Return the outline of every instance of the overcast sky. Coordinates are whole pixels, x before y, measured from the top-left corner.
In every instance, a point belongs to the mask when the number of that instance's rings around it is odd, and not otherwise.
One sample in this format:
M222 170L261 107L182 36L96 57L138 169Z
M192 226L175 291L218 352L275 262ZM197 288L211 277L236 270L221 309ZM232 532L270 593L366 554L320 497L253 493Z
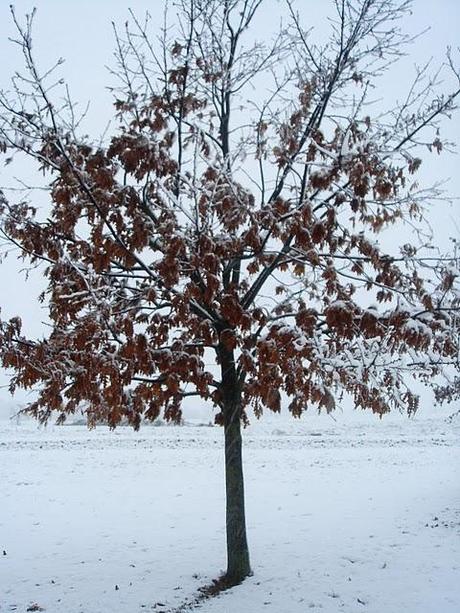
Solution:
M62 56L66 61L63 72L72 92L72 97L84 104L89 100L91 104L86 126L87 131L95 136L101 134L111 115L111 95L105 87L113 82L105 66L113 64L113 38L112 21L122 25L128 16L128 5L141 16L147 9L161 26L163 0L133 0L130 4L123 0L17 0L14 4L17 14L20 18L34 6L38 8L34 30L35 52L40 64L45 68ZM442 62L448 45L456 49L459 40L460 0L415 0L413 4L413 16L404 23L406 30L412 34L430 27L428 32L413 45L410 58L405 59L391 75L391 95L401 91L401 99L409 82L414 64L423 64L433 56L435 66ZM40 274L34 273L27 284L18 264L11 259L0 267L1 284L0 305L4 317L20 314L24 321L26 331L31 334L39 334L46 315L35 299L43 285ZM19 48L7 40L15 34L9 10L9 2L2 0L0 4L0 88L7 88L11 74L22 67ZM452 195L460 195L459 159L455 156L444 156L439 160L432 158L423 175L427 183L450 178L447 188ZM325 12L331 5L331 0L298 0L297 5L309 26L314 25L316 29L315 38L320 41L323 33L327 33L327 22L324 17ZM445 243L450 235L460 233L455 227L458 216L455 205L440 205L433 218L440 241ZM261 37L276 25L283 3L275 0L266 0L256 26ZM8 379L0 370L0 405L11 402L11 398L4 386ZM460 118L458 114L449 129L455 142L460 143ZM4 185L5 173L0 167L0 185ZM26 396L19 392L15 401L23 402Z

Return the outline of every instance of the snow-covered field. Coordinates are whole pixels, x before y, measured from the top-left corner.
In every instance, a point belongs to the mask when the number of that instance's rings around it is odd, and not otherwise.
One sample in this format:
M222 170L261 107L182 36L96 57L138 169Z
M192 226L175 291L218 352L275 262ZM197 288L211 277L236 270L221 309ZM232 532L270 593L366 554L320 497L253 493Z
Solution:
M460 417L450 423L439 417L408 419L398 415L380 421L372 416L357 415L349 418L307 415L302 421L270 416L245 431L245 458L248 528L254 575L241 585L201 604L201 613L303 613L316 610L322 613L459 613L460 601ZM80 426L37 428L34 423L0 422L0 612L46 609L47 613L137 613L143 611L174 611L225 567L222 430L212 427L146 427L137 433L122 427L113 433L102 427L90 432Z

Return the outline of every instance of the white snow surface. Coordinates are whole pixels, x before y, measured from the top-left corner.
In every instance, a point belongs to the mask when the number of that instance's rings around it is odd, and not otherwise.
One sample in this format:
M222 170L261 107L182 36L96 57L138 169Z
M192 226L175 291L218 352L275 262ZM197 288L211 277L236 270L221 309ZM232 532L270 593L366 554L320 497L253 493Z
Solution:
M460 416L447 422L445 410L441 415L410 419L399 415L381 419L361 414L331 417L311 415L299 420L278 416L265 417L244 431L248 535L254 574L245 583L204 602L196 609L204 613L305 613L313 610L323 613L458 613L460 609ZM50 613L136 613L144 611L187 611L180 605L192 600L199 587L212 581L225 568L224 494L222 429L191 424L180 427L145 427L137 433L122 427L113 432L101 427L89 432L84 426L54 426L38 429L34 422L0 421L0 612L44 610Z

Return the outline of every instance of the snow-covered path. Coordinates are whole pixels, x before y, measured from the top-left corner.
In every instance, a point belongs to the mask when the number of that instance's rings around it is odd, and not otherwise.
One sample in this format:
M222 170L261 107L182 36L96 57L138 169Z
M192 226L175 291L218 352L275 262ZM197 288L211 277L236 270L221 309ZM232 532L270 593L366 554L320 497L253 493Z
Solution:
M348 424L322 419L259 422L245 433L245 457L248 527L254 575L240 586L200 605L202 613L296 613L319 610L323 613L457 613L460 609L460 425L439 420L399 420L357 420ZM114 432L101 428L91 432L76 426L37 430L35 424L0 422L0 553L0 611L25 611L35 604L51 613L131 613L172 610L192 596L196 589L218 575L225 562L222 432L217 427L146 427L137 434L123 427Z

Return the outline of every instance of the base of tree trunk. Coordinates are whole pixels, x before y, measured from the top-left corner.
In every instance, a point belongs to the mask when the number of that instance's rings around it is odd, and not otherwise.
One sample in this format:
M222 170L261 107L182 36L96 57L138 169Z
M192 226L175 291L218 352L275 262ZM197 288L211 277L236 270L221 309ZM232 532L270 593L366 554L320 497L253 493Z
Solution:
M223 585L222 589L225 590L240 584L248 577L252 576L254 574L250 568L249 570L244 572L237 575L228 575L227 573L222 576L219 581Z
M171 611L171 613L187 613L198 607L201 607L204 601L218 596L222 592L239 584L242 580L237 583L229 581L226 575L224 574L210 583L199 587L195 595L183 601L181 604Z
M227 573L223 574L217 581L226 587L221 588L225 589L241 584L245 579L253 574L251 569L249 565L249 560L245 560L243 566L239 572Z
M210 598L216 596L220 593L231 588L241 584L248 576L252 576L252 571L243 577L238 579L230 577L225 573L218 578L213 580L211 584L206 585L202 587L198 590L204 598Z

